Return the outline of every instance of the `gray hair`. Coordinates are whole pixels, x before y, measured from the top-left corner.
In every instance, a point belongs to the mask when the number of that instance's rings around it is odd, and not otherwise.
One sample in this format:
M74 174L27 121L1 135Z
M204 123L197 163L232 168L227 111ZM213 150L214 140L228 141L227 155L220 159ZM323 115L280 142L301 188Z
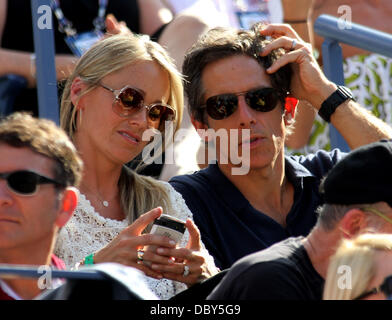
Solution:
M362 210L366 215L368 220L372 222L373 229L376 226L381 226L386 223L384 219L374 219L377 215L362 209L369 207L377 208L378 203L374 203L372 204L361 204L345 205L329 204L325 204L317 209L318 217L316 226L321 226L325 231L330 231L336 227L336 226L343 218L348 211L356 208Z

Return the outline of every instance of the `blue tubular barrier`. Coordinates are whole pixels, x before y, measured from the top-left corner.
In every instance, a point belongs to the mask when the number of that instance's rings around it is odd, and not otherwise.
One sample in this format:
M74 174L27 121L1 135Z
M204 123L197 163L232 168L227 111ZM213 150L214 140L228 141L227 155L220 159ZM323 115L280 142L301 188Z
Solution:
M20 265L0 264L0 278L17 278L21 277L38 278L42 276L44 272L39 272L38 267L31 267ZM70 271L51 269L51 276L54 278L75 279L90 280L104 280L106 279L103 275L98 272L94 270L88 270Z
M114 263L102 263L89 266L83 266L80 270L72 271L60 270L47 266L18 265L14 264L0 264L0 278L10 279L11 278L41 278L37 281L48 281L54 278L68 279L63 284L56 288L45 290L35 299L42 300L85 300L87 299L98 300L103 298L113 300L157 300L158 298L149 288L145 281L145 276L143 272L137 269ZM94 288L92 292L91 288Z
M384 55L392 58L392 35L387 33L376 30L356 23L352 23L343 28L339 28L339 25L343 23L340 19L329 15L320 15L315 22L314 27L315 32L321 36L327 38L366 50ZM347 27L352 27L349 30Z
M39 117L47 118L52 120L59 126L59 107L57 89L55 62L54 36L52 20L52 14L50 4L50 0L31 0L32 19L33 23L34 43L36 58L36 72L38 103L38 111Z
M342 50L339 44L339 42L353 46L390 57L392 57L392 35L367 27L354 23L348 23L341 19L328 15L320 15L315 22L314 29L317 34L325 38L322 48L323 61L324 67L324 72L327 78L339 85L344 85L343 62ZM349 147L343 138L331 124L330 131L331 147L340 149L343 151L349 151Z

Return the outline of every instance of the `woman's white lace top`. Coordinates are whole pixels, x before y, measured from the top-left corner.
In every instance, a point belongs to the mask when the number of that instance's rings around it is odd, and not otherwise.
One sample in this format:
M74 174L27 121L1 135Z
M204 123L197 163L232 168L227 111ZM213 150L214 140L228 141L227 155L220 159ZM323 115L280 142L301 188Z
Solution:
M73 216L59 233L55 248L55 254L63 260L68 268L72 268L75 264L79 262L86 256L99 250L105 246L121 232L129 224L126 219L120 221L102 217L94 208L89 201L83 194L79 193L79 199L78 204ZM179 282L166 279L157 280L150 277L146 277L146 281L150 289L161 299L166 300L187 288L185 284ZM173 210L172 215L184 221L189 218L193 220L192 214L181 195L173 189L168 182L159 181L166 186L169 192L169 198L171 202ZM186 229L184 236L178 245L185 248L189 238L189 234ZM214 264L211 255L208 264Z

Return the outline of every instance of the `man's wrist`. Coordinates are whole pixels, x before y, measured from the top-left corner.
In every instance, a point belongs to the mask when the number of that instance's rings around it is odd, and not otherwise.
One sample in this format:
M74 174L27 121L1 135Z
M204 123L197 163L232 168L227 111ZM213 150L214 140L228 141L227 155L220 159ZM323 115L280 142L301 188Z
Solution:
M338 86L338 89L334 92L322 103L321 107L318 112L319 116L325 121L329 123L330 121L331 123L331 116L335 113L336 109L342 105L342 104L348 100L355 100L353 95L350 89L346 87L342 86Z
M312 94L311 95L310 99L306 99L314 108L318 110L320 109L323 102L332 94L337 90L337 86L334 82L330 82L327 84L319 88L319 91Z

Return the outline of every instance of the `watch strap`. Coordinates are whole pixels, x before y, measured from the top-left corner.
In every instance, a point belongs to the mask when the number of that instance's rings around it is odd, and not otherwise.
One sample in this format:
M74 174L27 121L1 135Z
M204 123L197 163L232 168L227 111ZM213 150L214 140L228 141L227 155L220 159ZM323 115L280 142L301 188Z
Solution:
M318 113L322 119L323 118L326 122L330 122L330 119L332 115L339 106L344 102L349 99L355 100L351 91L351 90L346 87L342 86L337 86L337 90L330 95L322 104L321 107L318 112Z

